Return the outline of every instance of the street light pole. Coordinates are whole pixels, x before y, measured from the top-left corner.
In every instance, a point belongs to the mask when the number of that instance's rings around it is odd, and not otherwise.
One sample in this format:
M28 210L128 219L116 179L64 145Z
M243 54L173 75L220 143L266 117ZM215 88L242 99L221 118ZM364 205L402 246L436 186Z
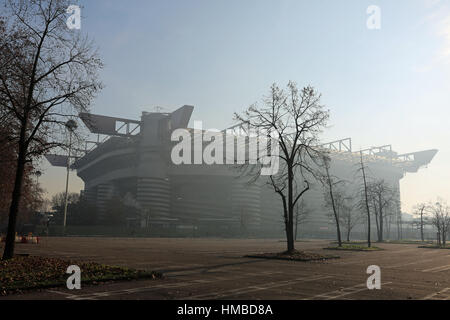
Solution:
M72 138L72 133L77 127L77 123L73 120L68 120L65 125L69 132L69 141L68 152L67 163L66 184L65 194L64 215L63 225L64 229L64 233L65 235L67 217L68 197L68 188L69 182L70 164L71 150Z
M42 172L38 170L34 172L34 173L36 177L36 185L40 184L39 183L39 178L42 174Z
M64 223L63 221L64 230L65 232L67 215L68 199L68 189L69 179L70 167L71 139L72 133L70 130L69 137L69 146L66 171L67 171L66 176L66 181L65 196L64 215Z

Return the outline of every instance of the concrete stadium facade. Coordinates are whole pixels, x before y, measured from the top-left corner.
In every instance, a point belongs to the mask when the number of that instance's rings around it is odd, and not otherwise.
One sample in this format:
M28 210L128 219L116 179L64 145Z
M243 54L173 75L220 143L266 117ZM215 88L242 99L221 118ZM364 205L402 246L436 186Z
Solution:
M283 234L282 204L280 198L265 182L266 177L262 177L256 182L249 185L247 177L241 175L233 165L182 164L176 166L171 160L171 151L175 143L170 139L174 129L187 128L193 110L193 106L184 106L172 113L152 112L144 112L139 121L86 114L80 115L92 133L105 134L110 137L76 160L73 166L77 170L77 174L85 183L83 197L94 204L103 217L112 198L118 198L128 205L136 208L140 214L138 224L143 227L151 225L163 228L209 228L225 233L239 234L239 230L262 236L266 234ZM400 181L407 172L414 172L431 161L438 150L429 150L402 155L398 155L387 146L362 151L372 177L386 180L398 190ZM304 200L310 212L309 217L301 224L300 233L306 236L325 236L335 234L324 203L323 190L319 183L314 183L311 188L305 195ZM359 186L359 180L355 178L356 165L359 160L360 152L352 152L350 138L322 145L331 153L331 173L339 178L350 181L348 188L355 192ZM130 125L140 130L131 131ZM118 124L122 124L122 131L118 128Z

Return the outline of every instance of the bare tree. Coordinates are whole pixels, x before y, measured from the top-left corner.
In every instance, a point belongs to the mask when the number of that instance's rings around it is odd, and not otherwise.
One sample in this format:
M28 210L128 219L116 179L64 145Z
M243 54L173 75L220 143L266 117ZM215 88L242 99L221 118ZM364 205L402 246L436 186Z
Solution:
M235 114L235 119L248 125L251 130L262 131L266 134L276 138L280 150L279 155L279 172L269 176L269 184L281 198L283 205L283 214L287 243L287 253L295 252L294 237L294 220L295 206L301 198L310 188L310 180L318 177L316 168L322 153L318 147L318 136L325 126L329 117L329 113L320 102L321 95L312 87L308 86L299 91L295 83L290 81L285 92L275 84L271 86L270 95L263 100L263 106L252 105L242 114ZM251 173L256 178L262 171L258 170Z
M361 191L363 196L360 205L366 212L367 216L367 239L368 247L371 247L371 225L370 212L369 203L368 188L366 172L367 168L364 164L363 159L363 155L361 151L360 153L360 162L358 170L361 174L363 180L362 189Z
M399 207L398 206L395 210L396 223L397 227L397 239L400 240L403 238L403 224L402 213Z
M388 214L389 210L394 207L397 194L385 180L381 179L368 183L368 196L374 213L376 225L377 230L378 242L383 242L383 234L386 215Z
M384 217L385 225L385 231L386 229L385 235L382 236L387 239L391 239L391 227L396 216L396 211L395 207L391 207L391 209L385 213L385 219Z
M450 224L450 207L443 200L439 200L436 202L428 206L432 217L430 222L437 228L438 238L438 245L445 247L446 243L447 236Z
M62 212L65 205L65 200L66 196L65 192L60 192L52 196L51 201L51 207L55 210L60 211ZM67 197L68 201L66 202L71 203L75 203L79 201L80 199L80 195L81 194L77 193L72 192L74 193L68 193Z
M360 218L360 214L355 211L356 206L354 201L354 197L348 194L345 187L347 182L343 180L340 180L335 183L335 187L333 189L334 209L330 215L339 219L339 226L341 226L345 229L346 241L349 242L352 229L359 223ZM326 192L324 193L325 203L326 207L331 208L332 206L331 201L331 197L330 193Z
M427 222L426 216L427 212L427 204L425 203L418 203L414 208L413 214L414 216L418 216L419 220L418 221L417 226L420 231L421 236L421 240L423 243L424 239L424 227Z
M341 209L340 216L341 223L346 232L346 241L349 243L350 239L351 232L355 226L357 226L360 222L361 214L355 210L356 207L353 196L347 195L342 189L342 195L338 196L342 198L342 205Z
M16 172L9 213L8 228L3 260L13 258L17 211L21 198L24 169L27 163L56 147L62 145L56 139L67 119L77 116L78 112L87 111L91 101L101 87L97 73L102 64L91 42L77 30L69 30L66 24L67 16L66 11L70 4L67 0L46 0L14 1L10 0L4 5L7 19L4 35L0 41L0 101L2 110L8 115L7 120L15 132L13 138L18 147Z
M324 181L323 181L326 188L325 197L327 207L329 207L332 209L334 221L336 227L338 246L342 248L342 243L340 225L340 217L339 215L343 200L340 196L336 197L334 193L334 189L336 185L342 182L341 180L334 181L334 177L331 176L329 171L330 167L330 162L331 160L326 154L323 158L323 165L325 170Z
M306 222L310 213L310 210L306 204L304 199L302 199L296 204L295 209L295 223L294 240L297 241L298 231L299 225L300 225Z

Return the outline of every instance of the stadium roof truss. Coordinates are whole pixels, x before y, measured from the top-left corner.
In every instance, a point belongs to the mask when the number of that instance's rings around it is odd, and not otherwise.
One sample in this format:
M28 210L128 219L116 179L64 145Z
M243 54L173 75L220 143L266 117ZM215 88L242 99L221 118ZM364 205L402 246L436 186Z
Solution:
M437 152L436 149L410 153L399 155L393 151L391 145L385 145L373 147L354 152L352 149L352 142L351 138L346 138L325 143L317 146L329 151L336 157L343 160L355 162L359 160L361 153L367 162L381 162L400 167L409 172L415 172L421 167L429 163ZM80 113L79 117L84 123L91 133L97 134L97 141L86 141L84 150L75 150L85 154L85 155L103 143L111 136L128 137L132 137L138 135L140 131L141 121L129 119L105 116L86 113ZM183 127L187 127L188 122L194 107L185 105L169 115L173 124L172 129ZM221 131L224 133L236 135L248 135L250 131L247 123L239 123ZM63 166L67 165L67 156L51 155L46 155L46 157L51 164L55 166ZM100 140L100 135L106 135L104 139Z

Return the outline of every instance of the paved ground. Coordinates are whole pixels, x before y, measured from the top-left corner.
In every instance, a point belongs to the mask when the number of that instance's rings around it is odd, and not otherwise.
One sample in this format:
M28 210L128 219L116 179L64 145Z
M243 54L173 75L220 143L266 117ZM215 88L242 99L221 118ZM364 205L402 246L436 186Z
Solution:
M417 245L395 244L386 244L378 245L387 250L372 252L338 252L342 258L325 262L299 262L242 258L245 254L282 251L286 244L279 240L195 239L168 239L158 238L150 239L128 238L47 238L38 245L18 244L17 253L27 253L66 258L72 258L96 261L102 263L159 271L164 273L166 279L111 283L95 286L82 286L82 290L54 289L4 297L1 299L233 299L417 299L450 299L450 250L420 249ZM381 269L381 278L382 286L380 290L367 290L366 283L368 276L365 271L369 265L378 265ZM335 254L335 252L322 250L330 241L306 241L297 243L297 248L322 253Z

